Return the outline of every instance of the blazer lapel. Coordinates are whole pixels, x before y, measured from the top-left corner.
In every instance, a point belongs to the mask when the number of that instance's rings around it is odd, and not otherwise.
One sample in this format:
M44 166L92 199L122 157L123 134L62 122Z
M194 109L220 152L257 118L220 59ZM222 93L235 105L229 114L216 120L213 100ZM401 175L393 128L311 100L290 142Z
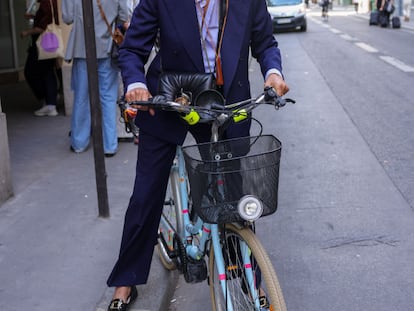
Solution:
M224 31L223 45L221 51L222 64L224 76L224 91L226 95L228 90L233 81L238 64L240 55L242 55L242 43L243 45L247 18L248 18L248 10L249 0L227 0L229 3L229 7L227 15L227 22Z
M181 42L186 42L185 48L189 58L196 68L203 73L204 69L199 31L199 28L194 26L198 24L195 8L195 4L194 0L164 0L166 7L168 8L169 16L177 31L176 35L179 37Z
M224 78L225 93L226 93L234 78L242 50L242 45L244 41L244 37L248 12L249 0L229 0L229 7L226 26L224 30L224 34L223 45L221 49L221 54ZM204 68L199 31L198 27L194 27L198 22L196 14L194 0L163 0L168 10L171 21L174 25L181 42L187 42L185 48L189 58L199 72L203 72Z

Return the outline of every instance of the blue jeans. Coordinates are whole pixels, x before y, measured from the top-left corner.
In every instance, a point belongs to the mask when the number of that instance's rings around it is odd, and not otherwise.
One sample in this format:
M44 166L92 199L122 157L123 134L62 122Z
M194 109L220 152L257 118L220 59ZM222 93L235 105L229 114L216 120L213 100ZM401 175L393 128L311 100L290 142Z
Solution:
M86 59L80 59L78 58L73 60L71 85L74 92L74 100L71 124L71 145L76 152L81 152L87 149L90 142L91 128L91 118L89 98L88 79L88 75ZM116 153L118 146L116 120L116 105L118 94L118 72L112 67L110 57L103 59L98 59L98 75L100 99L102 115L103 146L105 153Z

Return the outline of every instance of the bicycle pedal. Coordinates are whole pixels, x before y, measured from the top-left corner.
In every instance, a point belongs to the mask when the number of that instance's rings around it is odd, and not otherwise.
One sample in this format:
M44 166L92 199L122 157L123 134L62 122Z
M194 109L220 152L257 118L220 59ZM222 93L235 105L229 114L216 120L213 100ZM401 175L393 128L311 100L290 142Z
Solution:
M189 283L198 283L203 281L208 278L207 277L207 266L204 259L198 260L189 259L186 264L186 267L184 271L184 277L186 282Z

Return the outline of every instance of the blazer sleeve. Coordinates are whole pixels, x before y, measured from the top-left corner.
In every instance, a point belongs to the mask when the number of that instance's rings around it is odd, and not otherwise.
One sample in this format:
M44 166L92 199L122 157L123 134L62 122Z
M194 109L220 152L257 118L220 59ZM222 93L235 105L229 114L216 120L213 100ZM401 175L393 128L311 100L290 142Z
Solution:
M251 46L252 52L252 56L257 59L257 60L260 65L263 76L265 75L267 71L274 68L282 72L282 65L281 54L276 40L273 35L273 30L272 21L268 12L265 0L254 0L253 19L251 39L252 39Z
M146 84L145 71L144 67L149 57L155 42L159 26L158 27L157 10L158 0L142 0L134 11L131 21L131 23L126 33L124 41L119 50L119 65L121 69L122 76L125 87L133 83L137 83L138 82Z
M73 23L74 21L74 6L75 1L73 0L62 0L61 6L62 12L62 18L63 22L69 25Z

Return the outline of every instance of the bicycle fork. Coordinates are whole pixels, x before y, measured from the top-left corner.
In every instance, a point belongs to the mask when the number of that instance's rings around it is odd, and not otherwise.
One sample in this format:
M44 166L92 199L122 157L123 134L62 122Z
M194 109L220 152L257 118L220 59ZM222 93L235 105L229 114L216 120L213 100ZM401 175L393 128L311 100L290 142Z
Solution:
M222 246L222 244L220 241L220 234L219 229L217 224L211 224L211 237L212 243L214 250L214 255L217 268L218 278L222 291L223 295L226 301L226 310L231 311L235 310L233 304L230 293L228 289L227 280L227 272L226 270L232 267L226 267ZM243 275L245 276L247 285L252 296L251 297L255 304L256 310L260 310L259 296L256 291L258 291L256 287L255 276L253 272L253 266L251 261L250 252L248 247L245 242L240 240L239 242L240 252L243 267L237 267L243 270ZM214 271L209 271L209 273L214 273ZM224 242L226 237L223 237ZM233 250L237 253L238 250Z

